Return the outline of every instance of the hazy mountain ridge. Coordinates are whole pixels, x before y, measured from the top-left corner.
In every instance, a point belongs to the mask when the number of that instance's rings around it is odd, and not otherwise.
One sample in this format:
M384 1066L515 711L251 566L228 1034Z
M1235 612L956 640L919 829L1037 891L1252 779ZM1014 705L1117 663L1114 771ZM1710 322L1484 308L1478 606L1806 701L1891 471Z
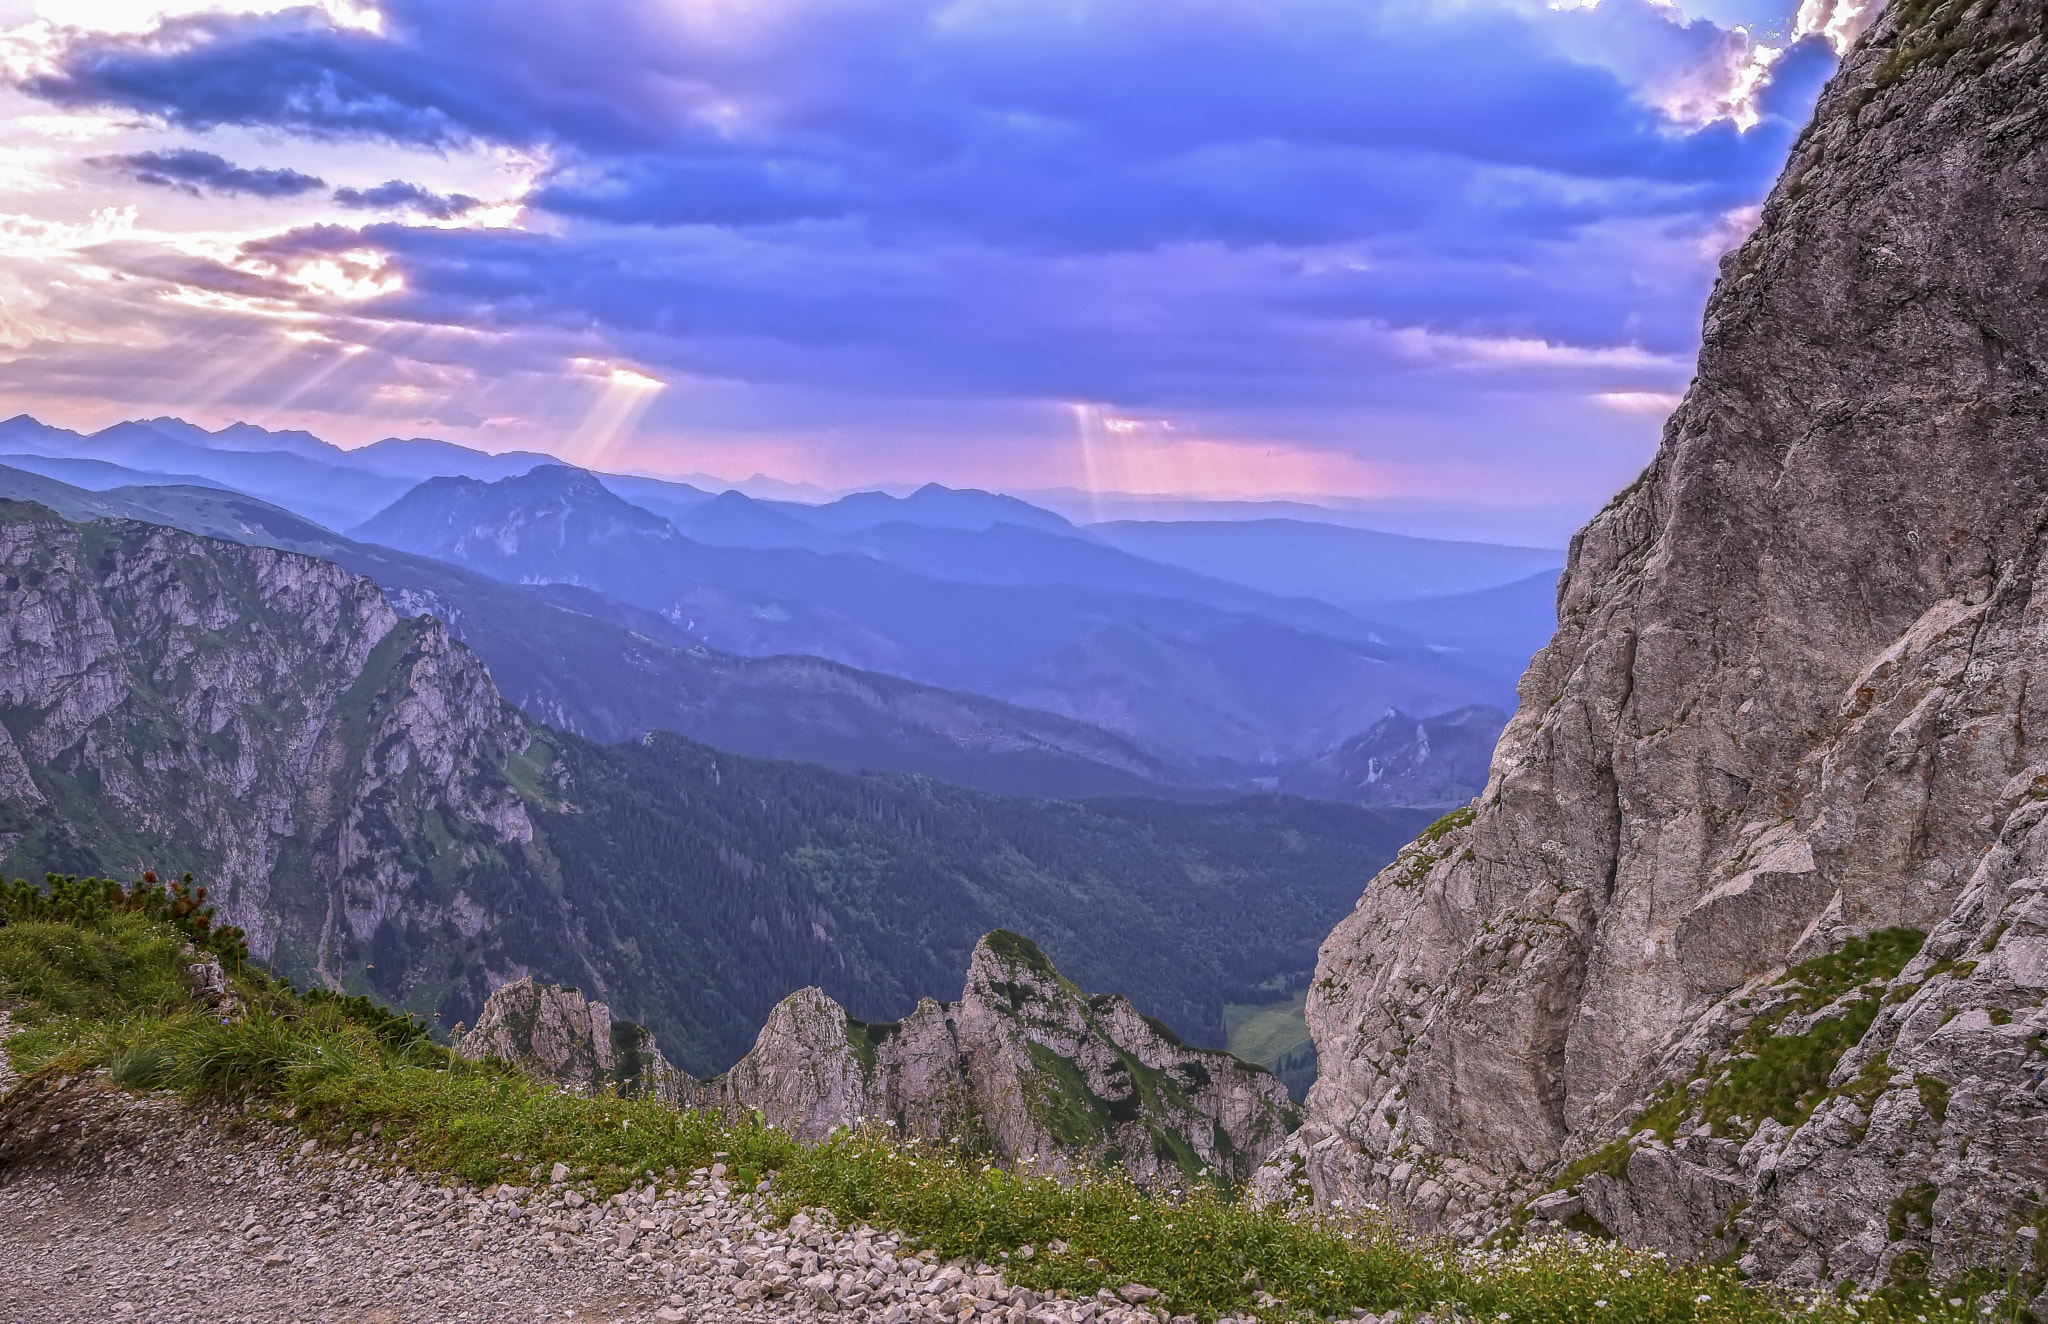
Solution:
M612 534L573 550L543 547L539 525L520 529L528 564L485 564L494 554L447 528L413 530L412 551L468 563L557 605L619 625L576 640L557 614L544 626L561 658L521 639L512 598L477 612L478 586L351 542L208 524L190 502L171 521L204 532L334 555L384 581L412 609L436 610L483 649L509 694L534 714L601 739L628 738L649 726L677 729L745 752L934 773L996 790L1090 794L1128 789L1262 786L1302 761L1323 758L1393 709L1424 713L1507 699L1510 674L1547 631L1552 611L1541 579L1415 602L1383 600L1418 588L1485 583L1552 554L1528 549L1461 546L1291 521L1120 527L1131 533L1210 545L1198 570L1137 556L1016 497L929 485L903 496L866 491L816 506L709 492L674 481L601 474L598 483L636 499L611 507ZM149 467L189 460L193 482L261 492L333 521L336 494L383 497L426 474L426 492L457 500L452 483L527 479L547 456L492 456L439 441L390 439L348 452L309 435L238 424L212 433L175 419L139 420L84 437L19 417L0 425L0 439L41 448L23 466L104 490L125 480L158 486ZM623 538L662 539L662 518L688 543L665 554L666 582L650 582ZM1323 547L1321 567L1274 544L1274 535ZM1372 621L1333 606L1331 599L1379 603ZM1324 599L1288 593L1288 568ZM722 660L668 653L709 642ZM774 676L738 663L775 657ZM991 737L1003 748L985 758L975 748Z
M1116 521L1085 526L1089 537L1150 560L1280 595L1315 599L1364 619L1378 619L1378 612L1392 604L1464 593L1522 579L1561 566L1563 556L1549 549L1425 539L1297 519L1258 519L1230 521ZM1360 563L1374 566L1370 579L1356 573Z
M1263 617L1187 601L1042 584L994 586L927 579L862 557L705 547L686 538L668 521L619 499L592 476L564 468L545 468L494 485L450 478L428 482L355 531L360 537L466 565L509 582L577 584L656 612L721 649L743 654L806 653L947 688L983 693L1079 720L1124 736L1170 764L1253 766L1321 752L1395 708L1429 713L1492 697L1501 683L1413 645L1365 643L1315 634Z
M401 615L433 614L484 659L501 690L535 720L609 744L664 728L746 756L800 759L847 771L919 772L998 793L1095 795L1181 790L1183 776L1106 732L1044 713L800 656L743 658L708 650L662 618L574 588L512 586L460 567L346 539L284 510L226 490L153 487L87 492L0 466L0 496L39 501L71 519L110 517L165 524L193 533L320 556L377 580Z
M1407 804L1449 807L1464 805L1484 790L1495 745L1508 716L1488 706L1474 706L1422 719L1395 712L1326 754L1293 766L1278 779L1278 788L1284 792L1365 805Z
M122 423L88 436L50 427L24 415L0 423L0 451L103 460L141 471L164 471L194 475L282 505L330 526L343 528L404 494L411 482L335 462L319 450L325 446L306 434L270 433L243 424L229 439L278 441L262 451L223 446L220 437L174 418Z

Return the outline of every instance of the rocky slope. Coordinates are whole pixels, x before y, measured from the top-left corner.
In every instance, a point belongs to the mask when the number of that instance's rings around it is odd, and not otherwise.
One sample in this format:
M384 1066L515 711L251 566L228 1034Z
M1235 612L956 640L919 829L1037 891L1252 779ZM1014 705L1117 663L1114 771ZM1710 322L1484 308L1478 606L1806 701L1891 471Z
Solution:
M465 1057L497 1056L579 1089L642 1089L682 1102L747 1110L804 1139L821 1139L837 1128L868 1122L939 1142L967 1141L1044 1172L1119 1162L1141 1183L1208 1171L1241 1181L1280 1146L1299 1114L1273 1075L1218 1050L1187 1047L1167 1026L1143 1016L1121 995L1087 996L1062 977L1034 943L998 930L976 944L961 1000L946 1005L928 998L899 1023L863 1023L815 987L793 993L773 1010L749 1054L714 1082L690 1082L668 1067L637 1025L608 1024L608 1010L573 991L521 982L494 992L478 1024L457 1045ZM629 1073L610 1043L634 1038L640 1058Z
M858 1014L881 1020L952 989L977 939L997 926L1030 933L1088 983L1116 982L1198 1040L1222 1041L1222 1007L1311 964L1315 941L1346 905L1351 878L1389 858L1418 815L1266 798L1216 805L1013 801L918 779L846 776L803 765L740 759L666 734L606 747L534 723L502 698L480 660L433 617L400 619L376 584L327 561L113 518L73 524L36 505L0 501L0 867L11 876L194 871L258 955L290 976L364 992L447 1025L475 1019L491 989L527 974L582 987L651 1029L681 1064L709 1075L741 1057L770 1009L792 989L817 984Z
M2048 870L2048 753L2040 591L2048 512L2048 139L2048 21L2036 3L1901 0L1883 14L1845 60L1750 239L1723 260L1696 377L1650 469L1573 540L1556 638L1532 663L1484 793L1390 865L1324 945L1307 1012L1323 1063L1304 1126L1263 1181L1329 1202L1389 1202L1423 1225L1477 1233L1505 1224L1521 1198L1562 1184L1537 1216L1587 1219L1682 1254L1738 1253L1752 1273L1789 1283L2016 1270L2038 1291L2048 1171L2048 931L2039 876Z
M532 821L501 771L532 742L481 666L431 621L401 622L373 583L307 557L198 539L149 524L67 524L39 507L0 502L0 669L0 805L9 865L143 867L166 836L186 842L185 861L208 878L224 918L249 931L252 949L268 957L286 948L321 972L344 936L365 947L402 907L476 931L484 903L449 877L532 842ZM428 816L447 840L442 873L390 844L429 837Z
M1329 752L1286 769L1278 779L1281 791L1366 805L1399 804L1449 806L1467 803L1486 785L1491 753L1508 718L1501 710L1485 705L1472 705L1420 720L1397 710Z

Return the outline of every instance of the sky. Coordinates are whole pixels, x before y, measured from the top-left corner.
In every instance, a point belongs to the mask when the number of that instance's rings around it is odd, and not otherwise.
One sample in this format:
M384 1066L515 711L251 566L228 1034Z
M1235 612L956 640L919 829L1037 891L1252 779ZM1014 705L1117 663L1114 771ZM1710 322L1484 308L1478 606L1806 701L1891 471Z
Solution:
M1688 379L1715 259L1740 240L1869 0L1609 0L1561 7L1524 0L341 0L301 7L124 0L0 0L0 386L6 409L81 429L154 414L305 428L342 445L424 434L494 451L535 448L607 470L771 476L833 489L929 480L1002 489L1410 499L1592 509L1640 470Z

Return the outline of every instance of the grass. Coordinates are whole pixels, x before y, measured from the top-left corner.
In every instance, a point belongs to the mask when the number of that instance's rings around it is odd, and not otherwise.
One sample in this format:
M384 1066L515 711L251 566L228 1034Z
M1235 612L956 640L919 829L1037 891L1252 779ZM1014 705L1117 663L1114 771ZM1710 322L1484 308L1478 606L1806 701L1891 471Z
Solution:
M1316 1050L1305 1021L1306 988L1286 999L1268 1003L1226 1004L1223 1011L1228 1051L1238 1057L1271 1069L1297 1103L1302 1102L1314 1080L1318 1064Z
M991 1163L984 1154L901 1141L880 1128L847 1132L810 1146L755 1120L676 1110L649 1100L568 1095L497 1063L467 1063L430 1042L416 1022L355 999L303 996L251 964L227 963L246 1015L228 1025L192 1006L183 990L184 943L203 937L191 916L175 919L126 902L75 905L22 887L0 890L0 998L26 1029L6 1046L24 1076L103 1069L128 1088L172 1090L193 1101L250 1104L334 1144L378 1135L382 1162L478 1183L536 1180L558 1161L593 1195L720 1161L741 1185L773 1175L770 1197L785 1214L803 1206L901 1231L934 1255L1001 1262L1014 1283L1080 1295L1138 1280L1162 1290L1169 1310L1205 1317L1256 1310L1269 1319L1345 1318L1353 1310L1399 1310L1505 1324L1750 1324L1799 1318L1903 1324L1974 1317L1975 1296L1950 1309L1923 1293L1906 1307L1879 1300L1799 1302L1747 1288L1725 1267L1671 1264L1658 1255L1607 1245L1539 1244L1472 1253L1405 1233L1380 1216L1334 1217L1250 1206L1225 1187L1195 1182L1148 1196L1114 1172L1057 1180Z
M1224 1014L1228 1051L1239 1058L1272 1068L1281 1059L1309 1044L1310 1037L1305 1020L1306 988L1283 1000L1262 1004L1226 1004Z
M1444 815L1424 829L1415 839L1418 845L1433 846L1451 832L1471 823L1476 818L1476 810L1470 805L1453 810Z

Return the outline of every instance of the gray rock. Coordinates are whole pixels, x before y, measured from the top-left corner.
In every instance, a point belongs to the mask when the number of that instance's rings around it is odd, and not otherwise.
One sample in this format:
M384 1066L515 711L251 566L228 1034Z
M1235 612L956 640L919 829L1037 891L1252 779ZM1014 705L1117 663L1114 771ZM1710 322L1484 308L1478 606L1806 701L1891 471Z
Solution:
M731 1105L758 1110L767 1121L809 1139L861 1121L895 1127L900 1135L984 1144L1002 1157L1055 1173L1080 1162L1119 1161L1138 1181L1155 1182L1205 1170L1239 1181L1278 1147L1299 1117L1283 1086L1268 1072L1220 1051L1187 1047L1162 1024L1140 1015L1121 995L1087 996L1062 977L1030 941L998 930L976 944L961 1001L945 1005L926 998L903 1022L877 1025L855 1021L818 989L801 990L774 1009L752 1052L714 1085Z
M85 841L24 774L88 786L107 817L148 825L149 835L209 861L207 884L221 921L245 929L252 954L270 960L282 943L311 955L318 975L337 978L389 920L474 935L492 926L489 908L441 879L486 850L520 851L534 836L522 802L501 771L526 745L526 726L496 692L484 667L431 619L399 621L375 584L324 560L123 521L66 522L40 506L6 501L0 524L0 705L14 715L0 746L0 798L39 818L48 841L0 841L0 859L25 870L65 856L92 859Z
M643 1028L612 1020L608 1007L571 990L523 979L499 987L457 1048L471 1059L494 1056L581 1092L617 1089L682 1105L756 1111L768 1122L808 1140L860 1123L893 1126L899 1135L986 1145L1003 1157L1055 1172L1079 1163L1121 1162L1141 1182L1174 1178L1203 1170L1240 1181L1277 1148L1300 1115L1275 1076L1222 1051L1187 1047L1165 1025L1140 1015L1121 995L1087 996L1063 978L1030 941L999 931L984 937L973 952L962 1000L948 1005L927 998L902 1022L875 1025L856 1020L818 988L799 990L774 1008L749 1054L714 1082L698 1082L670 1065Z
M537 982L529 976L504 984L490 995L474 1026L456 1042L456 1051L473 1060L494 1056L586 1094L611 1089L628 1096L658 1098L677 1103L700 1100L697 1083L666 1060L654 1035L638 1024L614 1019L606 1003L587 999L577 990ZM568 1169L558 1163L552 1181L564 1180Z
M1690 1255L1741 1245L1752 1273L1789 1285L2004 1264L2048 1174L2042 984L2048 980L2037 826L2048 816L2048 660L2035 593L2048 547L2048 231L2032 221L2048 179L2047 48L2034 7L1992 0L1940 23L1911 6L1886 9L1845 59L1750 238L1722 261L1696 377L1650 468L1573 539L1554 640L1533 660L1483 793L1385 869L1324 945L1307 1010L1321 1065L1303 1126L1256 1181L1263 1198L1387 1204L1424 1227L1482 1236L1559 1179L1566 1163L1625 1139L1651 1105L1684 1095L1659 1142L1640 1141L1577 1186L1580 1209L1629 1239ZM1697 1103L1764 1038L1807 1054L1828 1080L1736 1122L1700 1115ZM1922 957L1882 985L1803 997L1777 981L1787 969L1896 926L1930 934ZM1869 1025L1830 1047L1826 1024Z

